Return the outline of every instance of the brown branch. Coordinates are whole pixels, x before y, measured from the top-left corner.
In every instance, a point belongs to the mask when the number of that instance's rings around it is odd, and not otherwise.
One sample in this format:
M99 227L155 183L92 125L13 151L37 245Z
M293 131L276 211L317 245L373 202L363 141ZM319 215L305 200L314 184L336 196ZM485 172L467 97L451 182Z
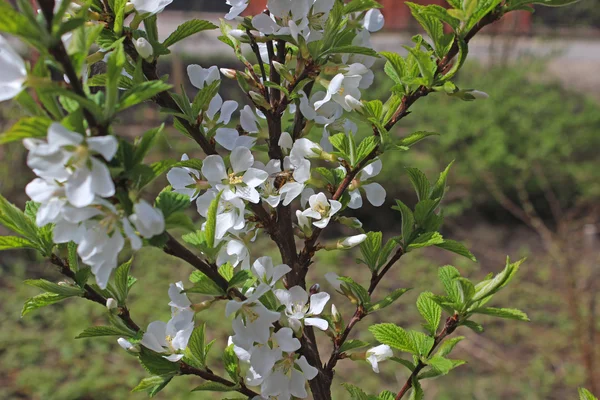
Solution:
M237 384L226 379L220 377L214 374L194 367L188 364L182 363L180 367L180 375L195 375L200 377L208 381L216 382L232 388L237 386ZM242 383L241 387L237 389L231 389L237 391L242 394L250 398L254 398L255 396L259 396L259 394L249 389Z

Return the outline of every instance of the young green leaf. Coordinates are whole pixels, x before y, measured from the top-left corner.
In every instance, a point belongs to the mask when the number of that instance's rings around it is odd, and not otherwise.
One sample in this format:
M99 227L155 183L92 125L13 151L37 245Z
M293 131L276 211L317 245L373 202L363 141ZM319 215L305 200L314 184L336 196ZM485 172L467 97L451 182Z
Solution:
M179 26L177 28L174 32L170 34L168 38L163 42L163 46L167 47L167 48L180 41L186 38L202 31L209 30L217 29L219 27L210 22L197 19L193 19L185 22Z
M418 297L417 302L417 307L420 313L426 321L424 328L434 337L439 326L442 312L441 307L437 303L432 300L432 292L424 292Z
M223 354L223 361L225 369L227 373L234 382L238 382L240 378L239 377L240 369L239 365L239 361L234 351L234 344L230 344L225 350Z
M580 400L598 400L590 391L584 388L579 388L578 391Z
M45 117L29 117L21 119L17 122L7 131L1 134L0 135L0 145L16 141L20 141L26 138L42 138L46 137L48 129L52 121Z
M470 312L473 314L483 314L497 317L502 318L518 320L522 321L529 322L530 320L526 314L518 309L500 308L487 307L485 308L478 308Z
M23 282L27 285L39 288L48 292L56 294L65 297L70 297L81 296L84 294L84 290L78 287L65 285L61 285L42 279L36 280L26 280Z
M131 392L138 392L149 391L149 397L152 397L162 390L172 379L175 375L174 373L171 373L163 375L152 376L148 378L144 378Z
M201 391L224 392L228 392L237 390L240 387L236 386L230 386L217 382L207 381L196 387L191 391L194 392Z
M378 311L392 304L405 293L411 289L397 289L388 295L383 299L371 305L368 309L369 313Z
M220 200L222 193L222 191L217 194L217 196L212 201L209 207L207 214L207 219L205 229L205 234L206 242L209 248L214 248L215 244L216 227L217 219L217 214Z
M118 327L112 326L93 326L86 329L78 335L75 339L90 338L95 337L118 336L128 336L132 333L127 330L123 330Z
M21 316L23 317L33 311L46 306L54 304L72 296L66 296L53 293L43 293L27 300L24 304L23 308L21 312Z

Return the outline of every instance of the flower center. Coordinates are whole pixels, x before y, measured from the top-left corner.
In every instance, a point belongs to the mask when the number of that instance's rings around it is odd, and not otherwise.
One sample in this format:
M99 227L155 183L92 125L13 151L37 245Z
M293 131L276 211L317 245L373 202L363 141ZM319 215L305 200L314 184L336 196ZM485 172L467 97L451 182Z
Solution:
M242 310L244 315L250 322L254 322L259 319L259 314L255 311L251 305L243 305Z
M322 217L327 215L329 211L329 206L327 205L321 204L317 204L315 207L315 211L319 213Z
M231 173L230 175L229 173L229 184L232 185L237 185L243 183L243 177L241 176L236 176L236 174L235 173Z

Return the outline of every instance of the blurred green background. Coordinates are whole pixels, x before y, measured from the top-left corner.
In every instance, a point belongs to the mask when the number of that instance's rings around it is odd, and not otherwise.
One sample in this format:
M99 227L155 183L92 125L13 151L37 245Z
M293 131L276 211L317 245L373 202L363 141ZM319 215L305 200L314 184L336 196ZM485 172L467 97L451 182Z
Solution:
M487 331L480 336L467 329L456 333L468 337L457 346L455 357L469 361L448 376L424 382L425 399L575 399L578 385L600 391L600 321L597 310L600 285L600 109L597 77L573 74L584 61L564 59L562 68L556 68L556 58L542 59L513 54L511 46L497 38L490 43L488 58L471 60L458 78L458 86L488 92L489 100L466 103L439 94L420 100L393 134L401 136L416 130L437 131L441 136L423 142L409 152L385 154L379 182L388 190L388 201L380 208L365 207L355 214L369 230L382 230L386 237L398 234L399 215L390 209L395 197L410 205L417 201L403 168L411 165L424 170L432 180L446 165L455 160L449 180L451 188L445 203L444 237L465 241L479 260L478 264L432 248L404 257L378 289L379 296L401 286L414 288L384 314L367 317L362 326L384 320L417 329L420 322L414 303L420 291L437 290L437 267L452 263L470 278L479 279L503 267L506 255L529 258L515 283L495 300L495 305L521 308L530 315L531 323L480 318ZM103 308L83 300L69 300L20 318L23 301L39 292L21 282L27 278L61 279L50 265L29 252L4 252L0 254L0 399L144 399L145 393L129 393L146 372L111 339L73 340L86 326L105 324ZM150 247L137 253L132 273L140 280L131 293L132 316L142 326L169 315L167 283L187 279L193 268ZM396 390L408 375L393 363L383 363L381 375L374 374L366 363L339 362L334 388L336 399L348 398L339 385L344 382L356 383L368 391ZM25 153L20 143L0 147L0 193L21 207L26 200L23 188L33 177L25 163ZM356 253L349 252L319 253L309 277L329 291L322 274L334 270L366 283L369 274L355 262ZM573 21L582 21L591 31L599 25L598 10L585 0L573 9L547 10L534 18L534 26L573 26ZM185 82L185 66L191 63L237 67L233 60L214 55L181 54L165 60L160 69L177 82ZM197 317L207 323L208 335L216 340L211 369L220 371L217 355L226 343L230 327L220 303ZM163 119L154 107L148 106L122 117L116 132L133 138ZM177 158L184 152L200 157L196 145L171 129L150 156ZM188 391L201 382L193 376L176 378L157 398L164 399L209 399L221 397ZM20 114L14 105L3 103L0 109L0 128L9 127ZM382 98L390 89L379 64L375 89L369 91L368 98ZM253 257L269 254L277 258L276 249L265 238L252 249ZM234 85L224 81L222 97L244 101ZM348 319L353 311L337 294L332 299ZM332 228L324 240L351 233L341 228ZM373 340L369 333L356 329L357 338ZM600 40L571 38L597 47ZM147 193L156 194L165 183L164 179ZM329 351L327 340L323 338L324 355ZM522 39L511 37L512 44Z

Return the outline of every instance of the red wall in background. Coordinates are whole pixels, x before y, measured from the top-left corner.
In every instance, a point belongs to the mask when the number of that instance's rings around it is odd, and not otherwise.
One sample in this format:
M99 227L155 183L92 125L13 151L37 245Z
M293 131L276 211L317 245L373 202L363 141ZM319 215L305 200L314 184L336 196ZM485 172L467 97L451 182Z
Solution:
M417 30L419 25L412 16L408 7L404 4L404 0L378 0L384 7L382 10L386 20L385 30ZM523 34L529 33L531 29L531 16L530 12L520 11L507 14L502 20L485 29L489 32L509 32ZM267 0L251 0L248 8L246 12L247 15L255 15L263 11L266 5ZM413 2L424 5L435 4L442 6L447 6L446 0L412 0Z

